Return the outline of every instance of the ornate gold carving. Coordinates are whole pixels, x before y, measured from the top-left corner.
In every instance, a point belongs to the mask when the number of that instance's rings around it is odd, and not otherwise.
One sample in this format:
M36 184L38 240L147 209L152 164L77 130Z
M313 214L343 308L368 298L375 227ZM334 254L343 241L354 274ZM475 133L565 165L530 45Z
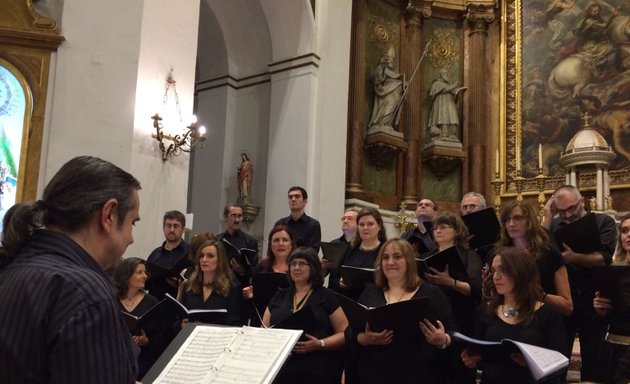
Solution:
M451 67L458 57L458 56L454 33L448 30L436 29L433 33L431 46L429 52L429 58L434 67L439 68L446 68Z

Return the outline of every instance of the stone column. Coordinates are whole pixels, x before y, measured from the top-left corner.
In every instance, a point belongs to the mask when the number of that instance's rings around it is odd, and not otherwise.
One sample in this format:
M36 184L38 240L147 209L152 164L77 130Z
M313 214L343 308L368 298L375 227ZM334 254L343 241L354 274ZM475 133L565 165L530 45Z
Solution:
M362 182L364 137L366 130L366 123L365 119L367 106L365 102L366 98L365 80L366 72L365 54L366 50L366 40L367 6L365 0L353 0L352 5L352 22L351 41L353 45L350 68L354 69L350 73L349 117L346 166L346 198L361 198L363 193Z
M420 151L422 144L422 129L421 108L423 100L422 93L422 68L416 72L412 82L408 86L406 96L402 106L401 124L405 133L405 139L408 144L408 148L403 157L403 193L402 200L409 205L414 206L419 198L419 184L421 168ZM402 34L403 49L401 49L401 68L407 75L407 79L410 79L422 55L423 49L423 40L422 25L423 19L431 16L431 7L432 1L412 0L408 4L404 14L404 30Z
M602 211L606 209L605 203L604 182L604 165L597 165L596 176L596 192L597 206L597 210Z
M468 86L468 98L469 96L467 147L468 156L467 163L468 164L466 177L468 181L468 191L485 191L492 175L486 171L487 165L491 163L491 152L487 149L496 143L491 141L494 136L490 130L485 115L487 108L487 86L486 43L489 24L495 20L495 6L494 1L477 0L468 2L466 16L469 28L469 61L471 65Z

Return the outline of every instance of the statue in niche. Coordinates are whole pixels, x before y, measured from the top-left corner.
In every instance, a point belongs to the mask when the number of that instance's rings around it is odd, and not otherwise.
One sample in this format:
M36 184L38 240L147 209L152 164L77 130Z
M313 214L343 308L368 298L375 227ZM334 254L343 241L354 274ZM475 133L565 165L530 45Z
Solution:
M428 125L429 125L431 140L438 140L459 142L458 136L460 123L457 105L458 98L467 88L457 83L451 84L449 80L448 70L444 68L439 70L439 76L433 83L429 94L432 104Z
M400 73L395 71L393 65L395 54L393 47L390 47L388 51L382 55L379 62L374 71L374 85L375 99L371 118L368 127L368 133L370 133L382 130L394 131L394 126L398 125L398 119L403 91L403 84Z
M241 152L241 159L242 161L239 167L237 167L237 175L238 187L239 195L240 199L244 201L249 199L251 191L251 182L253 174L253 164L250 160L248 156L245 152Z

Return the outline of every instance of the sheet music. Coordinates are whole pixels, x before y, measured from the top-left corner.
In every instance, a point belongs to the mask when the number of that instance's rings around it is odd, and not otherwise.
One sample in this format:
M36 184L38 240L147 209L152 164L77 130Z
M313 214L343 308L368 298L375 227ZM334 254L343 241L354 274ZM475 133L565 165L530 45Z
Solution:
M559 352L552 350L524 343L513 341L523 353L532 373L533 377L538 380L547 375L568 366L569 362L568 358Z
M207 383L212 372L212 368L215 363L237 336L242 332L240 328L222 327L202 327L198 326L193 331L189 337L182 345L162 372L153 383L176 384L186 384Z
M270 383L279 371L302 332L293 330L267 329L248 327L239 328L231 327L197 326L163 370L154 383L174 384L202 384L209 383L226 384L230 383L247 384Z

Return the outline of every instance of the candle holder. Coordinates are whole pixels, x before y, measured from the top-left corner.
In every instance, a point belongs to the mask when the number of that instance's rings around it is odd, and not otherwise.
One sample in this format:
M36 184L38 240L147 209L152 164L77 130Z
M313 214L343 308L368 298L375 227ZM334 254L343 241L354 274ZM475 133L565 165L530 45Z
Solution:
M504 182L500 177L499 172L495 172L495 179L493 179L490 183L492 184L494 191L494 208L498 219L500 214L501 198L501 192Z
M411 228L412 228L416 225L412 222L408 222L409 216L406 212L406 207L407 205L403 200L400 204L400 209L395 216L397 219L396 223L394 223L394 227L400 232L404 232Z
M521 176L521 170L517 168L516 173L516 177L515 175L513 182L514 180L515 188L517 193L516 198L517 201L522 201L523 199L522 193L525 180L526 179Z
M544 191L546 186L546 181L547 177L543 173L543 169L539 168L538 174L535 178L539 193L537 199L539 206L538 214L539 222L542 224L544 220L545 210L544 210L546 202Z

